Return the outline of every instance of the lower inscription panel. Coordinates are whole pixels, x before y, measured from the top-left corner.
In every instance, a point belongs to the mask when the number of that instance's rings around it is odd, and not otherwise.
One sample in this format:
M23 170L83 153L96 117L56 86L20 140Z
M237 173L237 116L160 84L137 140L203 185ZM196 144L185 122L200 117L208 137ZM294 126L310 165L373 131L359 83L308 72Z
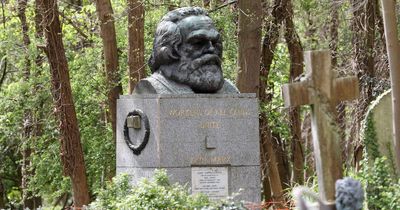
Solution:
M214 200L226 198L229 194L228 183L228 167L192 167L191 177L192 177L192 194L198 193L202 193L208 195L210 199L216 199Z

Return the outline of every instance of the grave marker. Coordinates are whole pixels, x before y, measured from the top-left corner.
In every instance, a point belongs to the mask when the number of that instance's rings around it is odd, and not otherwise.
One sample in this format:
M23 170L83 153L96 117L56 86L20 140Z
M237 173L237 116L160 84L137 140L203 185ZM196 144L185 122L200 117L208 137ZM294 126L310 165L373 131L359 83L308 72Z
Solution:
M207 195L212 199L217 200L237 192L242 189L241 194L234 199L250 202L259 203L261 198L260 185L260 158L258 118L259 114L256 94L200 94L160 95L152 94L150 95L134 95L120 96L117 102L117 122L116 169L117 173L128 173L131 177L132 183L136 183L143 177L151 177L156 169L163 168L167 170L171 183L187 184L192 190L192 194L201 192Z
M396 172L395 153L395 146L393 140L393 122L392 118L393 114L392 105L392 99L391 90L389 90L378 96L376 100L372 102L369 108L365 118L363 122L363 127L361 132L367 153L367 157L370 161L371 165L374 162L375 158L384 156L387 157L390 169L394 169L392 170L394 176Z
M334 74L331 68L331 59L329 51L306 51L305 56L306 76L304 81L291 84L286 84L282 86L282 92L284 101L286 107L303 105L307 104L311 105L311 113L312 133L316 166L317 172L320 195L323 200L330 202L334 202L335 198L335 180L342 178L342 172L339 141L339 137L336 126L335 115L335 105L342 100L350 100L358 97L359 90L357 77L334 78Z

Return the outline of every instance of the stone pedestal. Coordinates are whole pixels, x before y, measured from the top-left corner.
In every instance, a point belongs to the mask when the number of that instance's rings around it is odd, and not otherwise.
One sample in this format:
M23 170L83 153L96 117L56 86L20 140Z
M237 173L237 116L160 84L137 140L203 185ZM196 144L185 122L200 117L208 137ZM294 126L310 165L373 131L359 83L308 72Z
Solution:
M121 96L117 103L117 173L128 173L132 178L133 183L137 182L141 177L150 177L156 168L163 168L167 170L172 183L178 182L182 184L188 184L191 188L193 193L200 192L207 193L211 198L219 199L237 192L242 188L241 195L236 199L252 202L259 202L261 197L259 140L258 105L255 94L239 94L229 95L207 94L190 94L188 95L137 95ZM145 117L141 117L140 128L134 128L126 126L126 117L135 110L140 110L148 118L150 134L148 142L138 155L134 154L127 145L125 138L127 134L136 147L142 142L145 135ZM128 130L124 135L124 128Z

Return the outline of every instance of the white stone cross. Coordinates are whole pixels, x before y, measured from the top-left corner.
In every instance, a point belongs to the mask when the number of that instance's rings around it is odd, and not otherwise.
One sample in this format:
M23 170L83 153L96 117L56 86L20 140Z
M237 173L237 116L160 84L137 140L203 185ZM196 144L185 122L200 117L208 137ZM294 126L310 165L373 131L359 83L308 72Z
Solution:
M335 104L343 100L349 100L357 98L359 93L358 79L354 76L350 77L335 78L331 66L331 56L329 51L308 51L304 53L305 59L306 73L305 80L290 84L284 84L282 87L282 94L286 107L304 105L308 104L311 105L311 122L314 151L320 196L323 200L329 202L334 202L335 198L335 180L342 178L341 154L339 136L336 124Z

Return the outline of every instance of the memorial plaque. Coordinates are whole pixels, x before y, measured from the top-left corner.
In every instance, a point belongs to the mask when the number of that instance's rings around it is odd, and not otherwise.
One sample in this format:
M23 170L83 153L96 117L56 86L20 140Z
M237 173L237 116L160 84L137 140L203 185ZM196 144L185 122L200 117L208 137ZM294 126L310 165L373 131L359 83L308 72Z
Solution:
M192 167L192 194L201 193L208 195L210 199L216 200L225 198L229 195L228 184L228 167Z

